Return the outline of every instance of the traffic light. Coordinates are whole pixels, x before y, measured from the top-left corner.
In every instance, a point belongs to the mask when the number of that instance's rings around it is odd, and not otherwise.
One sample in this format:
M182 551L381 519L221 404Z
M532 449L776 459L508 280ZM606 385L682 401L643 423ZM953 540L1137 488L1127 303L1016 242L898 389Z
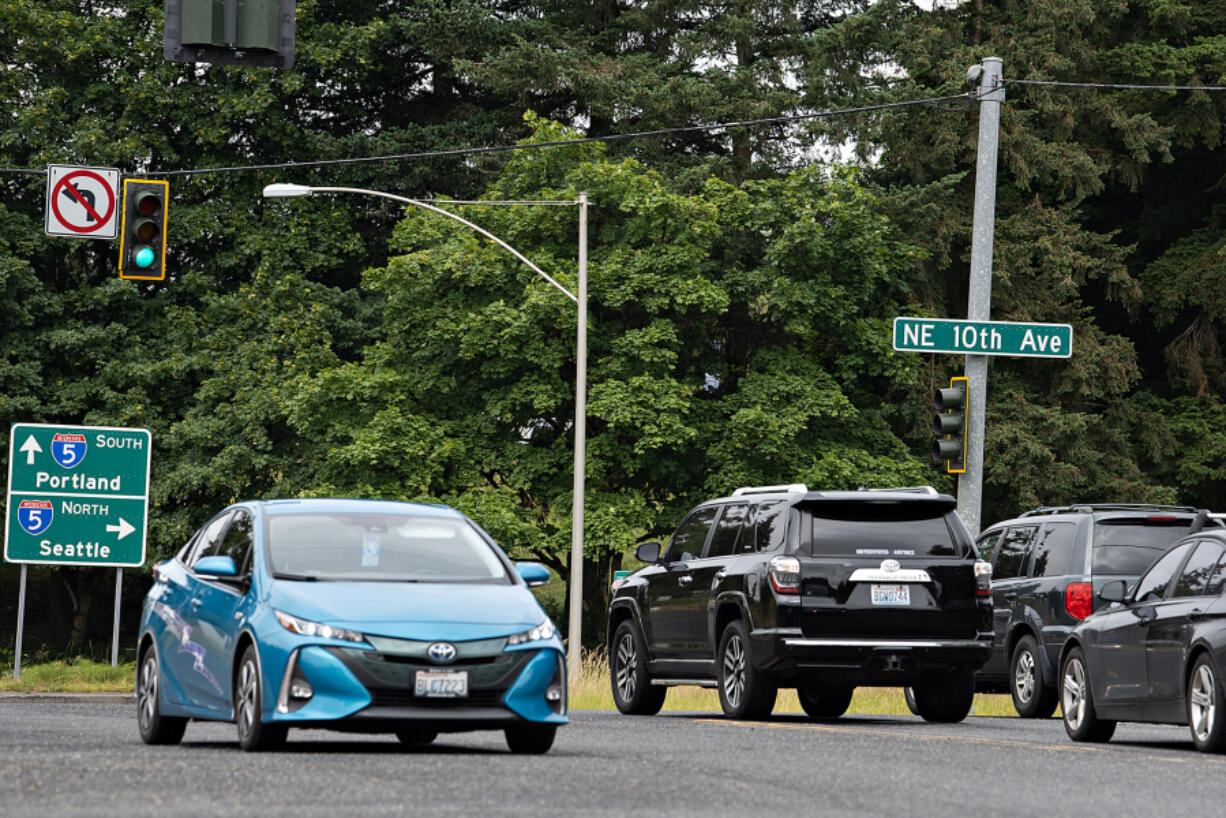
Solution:
M123 183L123 199L119 267L121 279L165 280L166 229L168 210L168 182L163 180L125 179Z
M969 382L967 377L952 377L948 388L934 390L934 407L937 411L932 427L934 437L932 455L934 460L945 461L947 473L965 473L967 421L969 403Z
M164 0L164 59L178 62L235 64L282 68L292 67L294 61L296 0Z

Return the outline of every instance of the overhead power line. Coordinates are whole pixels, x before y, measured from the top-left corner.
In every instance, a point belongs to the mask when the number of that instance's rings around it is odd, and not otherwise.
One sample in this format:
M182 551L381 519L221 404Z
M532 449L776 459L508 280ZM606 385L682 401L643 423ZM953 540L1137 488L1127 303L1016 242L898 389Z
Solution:
M957 100L972 101L971 94L953 95L863 106L852 108L749 120L667 128L618 134L495 146L464 148L336 159L161 171L144 171L142 175L150 177L170 177L222 173L309 168L356 164L481 155L524 150L618 141L667 135L791 123L835 116L917 106L925 106L947 110L940 104ZM46 170L30 169L0 169L4 172L45 175Z
M1105 90L1150 90L1173 91L1211 91L1215 92L1226 91L1226 86L1180 85L1153 85L1051 81L1004 79L1003 84L1008 85L1027 85L1069 88L1081 88Z

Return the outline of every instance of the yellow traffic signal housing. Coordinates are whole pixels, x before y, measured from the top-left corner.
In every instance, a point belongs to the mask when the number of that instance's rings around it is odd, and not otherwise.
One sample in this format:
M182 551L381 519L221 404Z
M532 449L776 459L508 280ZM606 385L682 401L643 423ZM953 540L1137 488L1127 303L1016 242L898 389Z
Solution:
M967 420L969 413L969 379L965 377L952 377L949 388L934 390L934 407L937 411L932 427L934 437L932 456L934 460L945 461L947 473L960 474L966 471Z
M125 179L123 183L123 200L119 264L120 277L126 279L162 281L166 278L166 232L168 212L168 180Z

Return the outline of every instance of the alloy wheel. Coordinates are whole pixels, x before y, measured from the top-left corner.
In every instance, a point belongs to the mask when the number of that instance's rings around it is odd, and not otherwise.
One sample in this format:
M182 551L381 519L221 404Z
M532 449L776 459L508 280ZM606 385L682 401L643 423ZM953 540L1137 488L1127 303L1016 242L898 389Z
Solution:
M1061 705L1065 720L1071 728L1075 730L1079 728L1085 716L1086 696L1086 677L1084 668L1079 658L1075 657L1067 662L1064 674Z
M1028 703L1034 694L1036 682L1034 654L1027 650L1019 654L1015 669L1014 682L1015 692L1019 702Z
M1189 704L1191 728L1198 742L1208 742L1215 720L1216 712L1216 682L1209 664L1200 664L1194 673L1189 694Z
M622 700L628 702L632 701L637 687L636 675L638 660L633 634L626 632L619 641L616 650L616 685Z
M241 666L239 674L237 709L237 717L238 729L241 735L249 735L259 716L256 712L256 706L258 675L253 662L247 661Z
M728 702L734 709L740 706L745 687L745 652L739 635L733 634L729 639L726 645L723 658L724 676L724 691Z
M158 688L158 674L156 657L151 650L142 665L138 685L137 695L138 699L138 713L139 725L142 730L148 730L153 720L157 704Z

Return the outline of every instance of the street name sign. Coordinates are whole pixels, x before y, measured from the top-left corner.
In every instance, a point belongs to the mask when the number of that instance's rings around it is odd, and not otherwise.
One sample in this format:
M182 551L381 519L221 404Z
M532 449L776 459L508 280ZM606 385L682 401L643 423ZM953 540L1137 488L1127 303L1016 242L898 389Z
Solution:
M7 562L121 567L142 565L145 559L149 479L151 458L151 432L145 429L51 425L18 423L11 426L4 558Z
M905 317L895 317L893 327L893 348L899 351L1020 357L1068 358L1072 355L1072 325Z
M47 173L47 193L45 227L46 234L52 236L107 239L117 238L119 221L116 192L119 186L120 170L112 168L95 168L59 165L49 165Z

